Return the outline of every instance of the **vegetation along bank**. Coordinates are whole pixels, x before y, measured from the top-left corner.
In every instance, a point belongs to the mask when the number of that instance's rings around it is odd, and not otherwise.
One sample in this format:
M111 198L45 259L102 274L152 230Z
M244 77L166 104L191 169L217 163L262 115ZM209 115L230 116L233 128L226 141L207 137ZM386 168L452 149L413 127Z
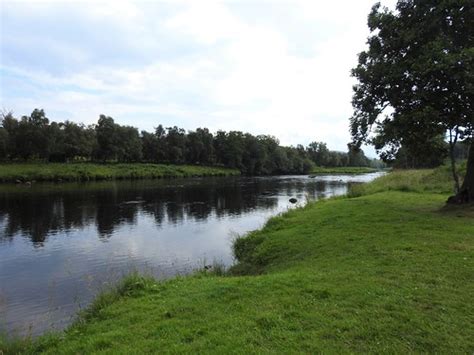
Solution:
M8 163L6 164L0 164L0 182L13 182L27 184L37 181L92 181L107 180L130 179L147 179L189 177L222 176L231 176L240 175L241 173L238 169L234 169L222 167L213 167L190 165L177 165L142 163L108 163L104 164L84 163ZM378 170L367 167L337 167L329 168L317 167L311 170L310 174L314 175L331 174L361 174L374 172Z
M103 163L108 162L216 166L220 166L238 170L247 175L298 174L309 173L314 166L337 167L368 166L383 167L383 163L375 159L369 160L361 150L349 146L347 152L330 151L324 142L312 142L306 148L302 145L292 146L282 146L276 137L268 135L255 135L238 131L219 131L212 133L206 128L198 128L193 131L187 131L181 128L157 126L154 132L140 131L134 127L121 125L115 122L113 118L101 115L96 124L88 126L68 121L60 122L50 121L43 110L35 109L30 115L16 118L10 113L1 116L0 133L0 162L25 162L34 160L44 162L88 162Z
M380 170L380 169L368 167L316 167L311 170L311 174L317 175L334 174L348 174L352 175L359 174L364 174L376 172Z
M409 352L470 353L474 352L473 291L474 207L445 207L446 198L453 191L448 168L440 168L435 170L395 171L370 184L356 186L350 196L320 201L270 219L264 228L237 239L233 247L238 263L226 272L217 267L213 273L203 272L162 282L135 275L128 277L113 291L101 295L64 334L47 335L33 341L25 340L1 344L7 352L84 353L115 353L164 351L175 352L283 352L316 352L330 349L334 352Z
M240 171L236 169L225 168L221 167L213 167L182 165L150 164L142 163L124 164L126 163L108 164L78 163L72 163L68 164L62 163L26 163L22 164L0 164L0 182L5 182L30 183L33 181L95 181L99 180L157 178L191 177L208 176L223 176L240 175Z

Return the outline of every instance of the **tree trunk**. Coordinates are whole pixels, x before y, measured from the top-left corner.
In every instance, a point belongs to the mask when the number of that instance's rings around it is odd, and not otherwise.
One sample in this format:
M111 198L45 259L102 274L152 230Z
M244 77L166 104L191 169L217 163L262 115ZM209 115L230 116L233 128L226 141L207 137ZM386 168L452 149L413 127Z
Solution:
M458 139L458 131L456 128L454 137L453 139L453 134L451 129L450 128L449 152L451 164L451 168L454 182L454 192L455 194L459 194L460 190L460 186L459 179L456 169L456 163L455 154L454 150Z
M474 142L471 142L470 146L468 159L467 164L467 169L463 184L460 190L456 195L449 198L447 202L455 204L474 203Z

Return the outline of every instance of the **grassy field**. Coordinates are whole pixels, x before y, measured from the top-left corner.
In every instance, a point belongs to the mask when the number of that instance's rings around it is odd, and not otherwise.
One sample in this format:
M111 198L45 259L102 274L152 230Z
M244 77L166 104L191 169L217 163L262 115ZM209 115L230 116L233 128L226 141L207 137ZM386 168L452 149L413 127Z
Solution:
M132 164L109 164L75 163L66 164L58 163L26 163L24 164L0 164L0 182L16 182L17 180L22 182L41 181L84 181L101 180L124 179L162 178L173 177L240 175L239 171L235 169L212 167L181 165L147 164L134 163Z
M434 193L448 195L454 194L454 183L452 177L452 172L448 166L443 166L436 169L408 170L395 170L382 178L376 180L369 184L360 184L352 187L350 194L351 198L364 195L373 194L378 192L391 191L413 192L422 193ZM466 162L462 162L457 169L462 184L462 178L466 172Z
M374 172L378 171L378 169L366 167L334 167L330 168L322 167L316 167L311 170L311 174L345 174L362 174Z
M271 219L263 229L237 239L233 247L239 262L222 276L201 272L193 276L157 282L150 278L132 275L114 290L101 296L64 334L44 336L31 342L26 340L2 344L7 353L101 353L105 354L150 352L223 353L313 353L318 352L341 353L474 353L474 305L472 298L474 291L474 207L444 209L450 183L444 170L430 171L395 172L357 190L351 198L336 198L313 203Z

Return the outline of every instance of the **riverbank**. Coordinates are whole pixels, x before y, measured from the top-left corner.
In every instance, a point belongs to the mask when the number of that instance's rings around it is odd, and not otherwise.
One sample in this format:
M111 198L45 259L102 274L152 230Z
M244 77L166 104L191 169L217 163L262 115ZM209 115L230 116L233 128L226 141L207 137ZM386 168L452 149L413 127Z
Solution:
M149 164L145 163L108 163L104 164L88 163L5 163L0 165L0 183L27 183L45 181L91 181L114 180L137 179L148 179L207 176L233 176L241 174L239 170L220 167L213 167L186 165ZM310 173L314 175L335 174L361 174L370 173L378 171L377 169L362 167L350 167L330 168L316 167Z
M310 174L318 175L333 174L363 174L376 172L381 170L377 169L368 167L316 167L312 169Z
M44 336L30 343L25 340L2 346L10 352L38 353L137 353L157 351L174 352L273 352L281 353L290 352L408 352L471 353L474 349L472 316L474 308L471 298L473 292L474 208L446 210L443 206L451 188L449 173L443 170L429 171L393 172L368 185L358 185L351 198L337 198L313 203L271 219L264 228L236 241L234 247L239 263L221 277L219 267L214 274L202 272L190 277L182 277L163 282L137 276L128 277L115 291L100 296L94 304L80 316L80 320L63 334Z
M182 165L149 164L141 163L121 164L68 163L27 163L19 164L0 164L0 182L13 182L30 183L33 181L90 181L124 179L147 179L204 176L223 176L240 175L239 170L217 167L213 167Z

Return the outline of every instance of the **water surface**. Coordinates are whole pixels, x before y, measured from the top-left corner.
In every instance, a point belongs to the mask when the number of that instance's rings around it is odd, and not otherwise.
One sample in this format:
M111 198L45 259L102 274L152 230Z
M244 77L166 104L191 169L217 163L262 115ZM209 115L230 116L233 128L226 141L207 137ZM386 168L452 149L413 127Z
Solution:
M293 207L288 198L295 197L300 205L310 200L345 194L349 184L370 181L379 173L354 176L321 176L312 179L306 176L202 178L165 180L105 182L74 184L36 184L31 187L8 185L0 186L0 331L22 335L28 334L37 335L52 329L61 329L70 324L78 310L88 304L97 293L131 270L145 271L161 279L188 272L216 261L228 265L232 264L231 242L235 236L261 227L268 218Z

